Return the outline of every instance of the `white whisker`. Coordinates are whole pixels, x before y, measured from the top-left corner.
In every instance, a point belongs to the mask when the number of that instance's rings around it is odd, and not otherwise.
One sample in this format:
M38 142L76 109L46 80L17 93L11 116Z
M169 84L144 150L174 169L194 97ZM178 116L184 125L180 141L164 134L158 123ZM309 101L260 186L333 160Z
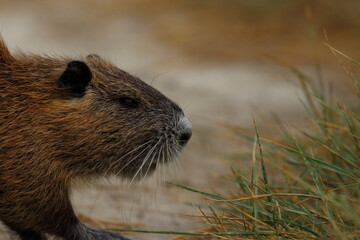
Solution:
M142 169L143 167L146 163L153 152L158 144L160 143L161 139L161 137L158 142L152 147L145 157L145 159L144 159L142 164L141 165L138 170L133 177L130 183L131 186L132 183L136 178L139 173Z
M116 175L121 174L119 173L123 170L130 164L135 160L144 152L151 146L149 144L147 147L143 149L143 150L130 160L118 171Z
M142 144L134 149L130 151L124 155L122 156L111 164L108 168L106 172L107 172L107 173L111 171L111 170L114 166L115 165L120 163L120 160L124 159L127 156L136 151L147 144L148 144L153 140L150 140ZM121 172L122 168L121 170L118 172Z
M158 158L156 160L156 166L159 172L159 174L157 174L156 178L157 186L162 182L162 178L163 174L162 167L160 163L161 157L163 155L163 151L164 145L162 145L159 151Z
M165 143L163 150L162 151L162 158L158 160L161 160L161 179L159 179L163 182L165 182L166 179L164 178L166 177L165 174L166 172L164 168L165 164L165 151L167 147L167 137Z
M150 162L148 167L145 173L144 179L146 179L148 173L154 160L156 157L157 152L156 151L154 155L153 153L153 155ZM161 137L159 140L160 143L161 139Z

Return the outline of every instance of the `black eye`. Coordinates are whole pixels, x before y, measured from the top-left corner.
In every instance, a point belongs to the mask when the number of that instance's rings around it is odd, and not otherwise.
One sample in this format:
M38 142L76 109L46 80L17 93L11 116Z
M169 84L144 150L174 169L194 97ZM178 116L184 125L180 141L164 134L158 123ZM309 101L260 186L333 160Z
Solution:
M129 108L137 108L139 105L138 101L134 99L127 97L123 97L119 99L119 101L124 107Z

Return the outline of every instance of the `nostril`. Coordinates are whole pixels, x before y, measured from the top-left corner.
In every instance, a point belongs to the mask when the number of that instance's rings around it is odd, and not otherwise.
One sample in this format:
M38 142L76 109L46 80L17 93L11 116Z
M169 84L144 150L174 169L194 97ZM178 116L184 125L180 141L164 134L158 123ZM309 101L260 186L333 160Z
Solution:
M180 135L179 142L181 146L183 146L188 142L192 135L192 131L190 130L186 130L188 131L184 132Z
M187 118L183 115L182 114L177 125L178 127L178 137L179 145L183 147L184 147L191 137L192 135L192 128L191 124Z

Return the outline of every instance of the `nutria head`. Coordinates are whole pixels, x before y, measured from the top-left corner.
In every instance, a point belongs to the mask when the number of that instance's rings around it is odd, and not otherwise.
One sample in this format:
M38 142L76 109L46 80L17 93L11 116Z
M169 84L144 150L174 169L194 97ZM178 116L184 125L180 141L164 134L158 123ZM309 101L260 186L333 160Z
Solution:
M58 80L58 86L63 93L61 104L54 100L52 108L59 108L58 117L49 119L55 128L61 126L57 142L64 145L58 147L58 158L68 162L68 168L76 175L112 175L129 177L134 179L145 176L154 170L159 163L166 163L172 161L187 143L191 136L191 126L180 107L161 93L138 78L118 68L109 62L96 55L89 55L84 61L72 60L67 62L63 72Z
M135 179L146 175L154 170L159 163L166 163L172 161L179 153L191 136L191 126L180 107L161 93L138 78L122 70L96 55L90 55L82 59L63 59L30 55L10 56L3 44L1 52L5 52L8 56L0 61L4 64L1 74L11 74L11 78L1 84L6 84L8 98L13 101L2 101L5 111L3 115L11 116L12 121L7 120L6 125L15 127L10 131L18 130L17 135L23 143L16 142L30 159L26 159L27 163L34 161L51 164L45 167L49 171L71 177L76 176L84 177L91 176L122 176ZM15 108L19 114L5 113ZM10 135L9 129L1 129L7 131L6 135Z

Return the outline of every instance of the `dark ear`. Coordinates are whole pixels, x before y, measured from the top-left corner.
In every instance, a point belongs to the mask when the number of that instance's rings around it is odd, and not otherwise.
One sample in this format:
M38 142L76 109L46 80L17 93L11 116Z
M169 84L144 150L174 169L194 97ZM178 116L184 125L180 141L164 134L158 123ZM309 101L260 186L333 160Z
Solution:
M89 67L84 62L78 61L73 61L69 62L66 69L63 73L59 79L59 87L62 88L68 89L73 96L76 97L82 97L85 93L85 89L86 87L90 82L92 78L92 74Z

